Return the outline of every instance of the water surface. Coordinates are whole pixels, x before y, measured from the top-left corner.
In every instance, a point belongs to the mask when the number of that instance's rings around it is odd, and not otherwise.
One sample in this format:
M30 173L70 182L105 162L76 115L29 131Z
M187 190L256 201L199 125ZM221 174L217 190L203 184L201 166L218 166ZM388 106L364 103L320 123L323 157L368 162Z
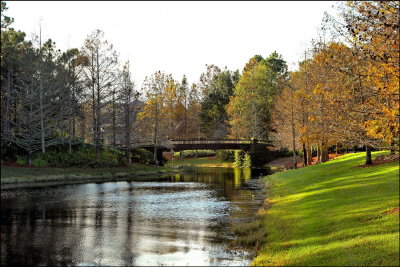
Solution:
M259 206L261 199L255 199L254 194L259 185L257 178L264 170L236 169L232 168L197 168L185 168L184 174L175 175L148 182L115 182L68 185L39 188L5 190L1 191L1 265L17 264L32 265L153 265L175 265L179 266L192 265L249 265L251 254L242 249L230 247L230 242L234 237L231 228L233 223L249 220Z

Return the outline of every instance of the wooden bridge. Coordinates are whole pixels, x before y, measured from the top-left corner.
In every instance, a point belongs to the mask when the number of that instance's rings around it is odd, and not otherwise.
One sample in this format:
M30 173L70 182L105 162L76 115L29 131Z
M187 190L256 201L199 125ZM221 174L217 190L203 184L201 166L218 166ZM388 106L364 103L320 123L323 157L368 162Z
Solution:
M240 150L249 151L255 148L255 147L268 149L267 148L272 146L271 141L252 139L248 140L244 139L170 139L157 145L158 150L162 150L165 151L170 150L174 151L191 150ZM143 143L138 143L132 146L132 148L144 148L150 150L154 149L154 142L145 142Z

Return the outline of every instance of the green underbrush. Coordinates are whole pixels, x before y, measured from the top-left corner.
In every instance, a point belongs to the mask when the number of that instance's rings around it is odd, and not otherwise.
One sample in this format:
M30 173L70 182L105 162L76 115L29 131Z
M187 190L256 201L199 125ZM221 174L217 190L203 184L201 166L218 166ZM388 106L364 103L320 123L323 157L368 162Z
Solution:
M182 155L179 153L182 153L185 158L205 157L213 156L215 155L215 151L213 150L185 150L183 151L174 153L174 157L179 157Z
M175 171L169 167L158 167L140 164L131 164L125 167L101 168L80 168L76 167L66 168L38 167L22 167L1 165L1 183L3 188L4 185L49 182L72 183L79 182L91 182L95 180L114 181L140 178L141 179L145 176L151 177L168 174Z
M165 166L171 167L188 166L210 167L232 167L232 163L215 157L203 157L201 158L189 158L181 160L179 159L172 159L167 162Z

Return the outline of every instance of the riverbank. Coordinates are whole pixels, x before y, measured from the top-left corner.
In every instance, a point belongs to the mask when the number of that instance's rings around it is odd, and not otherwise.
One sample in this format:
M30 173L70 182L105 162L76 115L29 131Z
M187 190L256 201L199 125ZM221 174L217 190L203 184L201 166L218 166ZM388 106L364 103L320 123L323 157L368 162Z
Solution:
M127 167L99 168L61 168L39 167L13 166L1 165L1 189L8 189L18 187L35 187L62 184L69 184L114 181L142 181L148 179L153 179L158 176L162 176L179 172L174 168L163 166L156 167L148 165L138 164L132 164Z
M231 247L230 242L235 236L232 230L233 223L248 221L263 199L255 199L252 194L258 190L259 179L251 179L253 173L255 178L260 176L260 170L221 168L208 168L200 167L187 169L180 174L142 182L91 183L69 186L59 186L36 189L2 190L2 206L3 226L1 245L4 250L2 254L2 265L22 265L28 263L32 265L91 265L106 265L140 266L149 265L184 266L190 265L241 266L250 264L251 254L240 246Z
M293 167L293 157L291 156L289 157L285 157L276 159L271 161L264 165L266 167L276 167L286 169L292 169ZM297 168L305 167L303 165L303 157L299 156L296 156L296 160L297 164L296 163ZM339 156L344 155L342 154L336 154L330 153L329 155L328 153L329 160L331 160ZM312 157L311 165L313 165L317 164L317 157Z
M363 166L365 159L365 152L345 155L325 163L274 174L264 178L269 187L268 199L265 200L270 206L262 220L263 226L266 232L265 244L251 264L257 266L319 266L323 265L340 266L386 266L393 265L398 266L399 254L399 167L398 160L369 167ZM373 158L383 154L389 152L373 152Z
M95 168L80 168L76 167L68 168L35 167L12 165L1 165L1 189L8 189L22 187L39 187L63 184L71 184L114 181L143 181L166 175L180 173L179 167L187 166L208 167L232 167L233 163L225 162L214 157L204 157L202 158L187 158L182 160L178 159L170 160L163 166L158 167L149 165L137 164L132 164L127 167Z
M214 156L211 157L192 158L176 159L176 158L169 160L166 164L167 167L192 166L201 167L233 167L233 163L231 162L227 162L219 159Z

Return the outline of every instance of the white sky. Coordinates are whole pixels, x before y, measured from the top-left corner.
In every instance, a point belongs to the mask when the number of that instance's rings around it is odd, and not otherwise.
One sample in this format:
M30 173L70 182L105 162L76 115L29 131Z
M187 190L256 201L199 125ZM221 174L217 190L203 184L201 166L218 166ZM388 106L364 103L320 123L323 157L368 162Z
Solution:
M282 55L291 69L295 69L298 61L303 58L305 45L309 45L312 38L316 38L325 11L333 13L331 7L334 1L302 1L229 2L223 1L189 2L155 2L101 1L97 2L85 1L65 2L53 1L19 1L13 2L7 1L8 8L6 15L15 18L13 28L26 32L29 39L32 33L38 33L39 21L42 20L42 39L51 38L62 51L74 47L81 48L87 35L97 28L105 31L105 38L112 43L119 54L121 62L130 60L132 73L138 89L140 88L145 77L159 70L171 73L176 80L180 81L185 73L189 83L198 81L201 73L205 71L205 64L214 64L220 67L226 66L231 70L242 70L246 62L257 53L266 57L275 50Z

